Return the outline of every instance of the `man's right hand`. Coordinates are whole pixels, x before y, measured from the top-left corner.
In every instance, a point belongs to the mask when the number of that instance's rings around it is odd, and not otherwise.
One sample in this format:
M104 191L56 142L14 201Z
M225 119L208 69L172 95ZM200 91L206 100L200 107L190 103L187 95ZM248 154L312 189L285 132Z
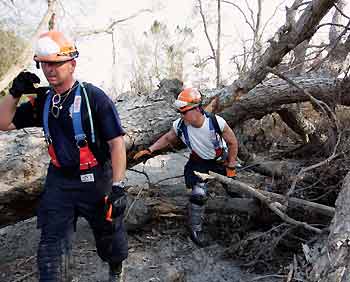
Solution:
M20 98L22 94L27 94L36 93L37 91L35 87L34 86L35 83L40 83L40 78L36 75L34 73L28 72L21 72L14 80L12 85L10 89L9 88L9 93L15 98Z
M134 155L133 159L136 160L140 159L142 157L151 156L152 152L151 154L151 151L148 149L140 151Z

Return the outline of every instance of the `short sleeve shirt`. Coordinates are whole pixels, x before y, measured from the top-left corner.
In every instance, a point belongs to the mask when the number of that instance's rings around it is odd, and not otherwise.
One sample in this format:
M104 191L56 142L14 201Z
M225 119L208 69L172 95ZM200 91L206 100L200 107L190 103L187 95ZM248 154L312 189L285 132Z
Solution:
M63 103L58 118L54 117L51 112L52 102L50 101L48 122L49 130L58 161L62 167L71 168L79 167L79 150L76 144L72 120L69 109L74 100L74 88ZM84 84L89 96L89 103L92 113L95 134L102 144L114 138L125 134L122 128L120 119L116 107L109 97L99 88L91 84ZM43 127L43 114L44 104L48 94L37 97L33 103L30 102L22 104L18 107L14 117L13 122L17 129L28 127ZM83 122L83 129L88 138L88 142L91 143L91 130L86 100L82 97L82 106L81 113ZM77 81L72 88L80 87Z
M205 116L204 115L205 119L203 125L199 128L194 127L190 125L186 125L189 138L190 145L192 150L200 157L207 160L215 159L216 155L215 148L212 139L216 138L221 142L223 147L227 147L225 141L216 133L210 130L209 125L209 117ZM221 133L224 129L226 122L222 117L216 115L216 118L221 131ZM179 118L173 122L173 128L177 135L178 131L178 126L181 119ZM186 144L185 138L182 133L181 140Z

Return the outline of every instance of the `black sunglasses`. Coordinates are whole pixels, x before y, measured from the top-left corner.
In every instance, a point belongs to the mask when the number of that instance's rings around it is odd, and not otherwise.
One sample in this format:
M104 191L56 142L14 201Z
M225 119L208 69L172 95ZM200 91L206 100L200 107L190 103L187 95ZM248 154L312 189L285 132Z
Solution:
M183 111L182 111L178 109L177 108L176 112L184 115L188 112L194 109L195 108L190 108L190 109Z

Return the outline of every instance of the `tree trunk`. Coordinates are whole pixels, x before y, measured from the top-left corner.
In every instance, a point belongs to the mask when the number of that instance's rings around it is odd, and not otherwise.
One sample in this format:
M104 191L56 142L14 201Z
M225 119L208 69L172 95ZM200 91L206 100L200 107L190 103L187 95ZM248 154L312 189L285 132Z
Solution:
M311 281L324 282L350 281L350 254L349 250L350 230L350 173L348 173L344 180L342 189L337 198L335 215L330 226L330 232L327 241L313 265L313 269L310 276Z
M32 215L37 198L41 191L49 159L46 152L46 148L41 128L31 129L0 133L0 175L2 179L0 189L0 225L6 224L23 219ZM123 126L127 132L126 136L129 162L128 167L133 165L132 157L140 148L146 148L169 129L178 115L171 106L182 85L180 81L168 81L162 83L161 88L151 94L143 96L134 95L119 97L117 107L120 114ZM223 113L230 124L234 125L251 118L260 118L267 114L281 109L283 104L307 101L308 97L292 88L285 81L277 80L264 86L259 86ZM297 82L318 98L325 101L334 100L338 97L338 102L346 105L350 105L349 83L345 83L338 90L336 81L330 79L298 78ZM214 93L223 96L228 93L226 88L215 92L210 91L205 93L207 102Z
M267 67L273 68L279 64L287 53L294 49L298 45L302 42L311 38L317 30L317 26L322 19L338 0L313 0L308 5L296 23L293 29L291 30L288 22L278 30L273 39L270 40L270 45L258 61L253 69L251 69L245 78L241 80L236 80L231 86L231 98L221 105L221 102L217 111L220 112L223 108L228 107L244 93L247 93L255 87L265 79L268 73Z
M308 143L310 142L314 144L320 144L321 142L316 133L316 128L313 124L313 123L306 119L300 109L296 109L295 107L289 107L287 106L278 111L277 112L281 118L283 122L287 124L293 131L301 136L304 143Z

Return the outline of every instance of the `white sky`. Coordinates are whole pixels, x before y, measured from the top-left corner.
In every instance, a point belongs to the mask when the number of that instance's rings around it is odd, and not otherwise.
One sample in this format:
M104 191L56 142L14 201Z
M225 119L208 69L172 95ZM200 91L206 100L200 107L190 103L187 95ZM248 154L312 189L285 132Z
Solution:
M128 77L132 63L133 54L127 42L135 42L141 37L143 32L149 29L154 20L166 23L170 30L174 30L177 25L183 27L187 25L192 26L195 24L197 28L195 32L196 36L195 41L200 48L203 57L210 54L209 44L203 32L201 20L199 15L193 16L193 3L197 1L187 0L165 0L161 1L153 0L147 0L139 1L135 0L123 1L103 0L105 1L97 1L90 6L85 7L84 18L83 23L77 19L74 25L80 30L93 29L99 29L108 26L113 20L122 19L134 14L142 9L154 9L153 13L144 12L135 18L117 26L115 30L118 44L117 49L117 57L118 65L117 69L112 70L111 62L111 37L107 35L94 36L93 44L89 43L91 39L80 39L78 43L81 53L81 57L82 65L90 69L99 62L105 62L104 66L99 68L99 71L90 72L82 71L83 77L89 80L101 81L103 86L108 84L111 72L114 76L117 84L117 89L123 90L127 90L129 83ZM223 74L228 75L232 70L228 69L228 65L229 59L232 55L241 53L241 41L246 40L251 34L241 14L230 5L222 4L222 29L223 39L222 50ZM265 22L281 1L277 0L265 0L262 16ZM277 17L268 25L267 30L273 30L284 21L284 14L283 17ZM85 57L84 53L98 53L98 56L92 57ZM187 86L191 85L191 74L189 74L189 80L184 82ZM211 33L213 42L215 45L215 32ZM250 0L249 2L253 8L256 1ZM279 10L284 11L284 6L282 5Z
M143 13L133 19L118 25L115 30L117 45L117 69L112 70L112 55L111 36L107 34L96 35L78 39L77 44L80 54L78 61L77 76L101 86L106 90L110 88L113 76L117 84L117 91L124 91L128 89L129 83L130 68L135 55L127 42L134 42L140 39L144 31L148 30L154 20L166 23L170 30L174 30L177 25L184 26L196 26L195 33L195 43L199 46L201 56L210 55L209 45L203 31L200 16L194 16L193 7L197 0L97 0L87 0L81 1L61 0L62 5L60 11L62 17L58 27L61 31L74 34L78 31L98 29L102 29L109 25L113 20L123 19L143 9L154 9L153 13ZM229 63L229 59L232 55L242 53L242 41L252 37L251 33L241 14L231 5L222 3L222 31L223 39L222 48L223 76L229 77L233 67ZM45 11L46 0L15 0L16 8L0 9L0 20L6 23L24 36L30 35L29 29L33 30L40 20ZM272 14L279 3L283 3L279 8L279 13L269 24L266 29L265 40L269 38L285 20L285 6L291 4L294 0L263 0L262 21L263 25ZM257 1L255 0L240 1L230 0L245 9L247 17L250 16L245 5L246 1L253 9ZM191 74L189 74L186 84L191 86ZM193 63L193 58L189 57L187 64ZM215 42L215 29L211 34ZM205 3L213 0L201 0Z

